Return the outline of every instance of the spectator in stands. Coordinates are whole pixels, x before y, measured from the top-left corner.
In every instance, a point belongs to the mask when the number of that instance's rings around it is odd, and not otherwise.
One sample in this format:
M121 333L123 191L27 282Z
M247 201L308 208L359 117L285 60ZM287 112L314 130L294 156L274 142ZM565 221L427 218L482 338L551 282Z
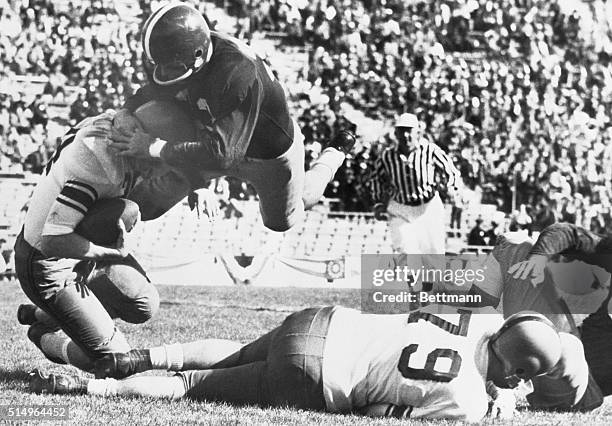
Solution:
M612 198L612 121L607 113L612 107L612 43L600 1L593 5L593 14L575 13L569 5L538 0L404 2L400 0L387 0L386 4L364 0L346 2L264 1L248 4L241 0L217 2L231 11L252 7L250 31L282 31L293 36L291 43L306 43L311 53L307 70L313 91L327 97L320 107L300 106L297 98L293 103L308 143L328 138L332 123L344 103L388 125L399 110L412 109L425 121L430 136L452 155L468 186L482 193L482 202L496 204L508 214L513 207L513 193L517 204L542 205L533 212L535 228L560 218L581 222L595 231L611 226L607 206ZM48 138L31 140L35 112L15 81L16 75L49 75L44 91L56 100L74 101L68 85L85 90L70 109L73 122L120 104L146 80L140 57L137 24L129 21L103 3L55 2L48 0L24 2L9 1L0 14L0 97L0 165L3 170L22 171L24 161L43 140L55 140L44 124ZM373 207L360 190L368 169L383 149L375 142L361 150L328 189L328 195L340 198L345 208L367 210ZM138 1L145 17L161 2ZM232 185L232 196L248 192L238 184ZM318 149L307 149L312 156Z
M481 225L482 225L483 219L480 217L476 219L476 223L474 227L470 231L468 235L467 241L468 245L483 246L487 245L487 241L485 238L486 233L485 232Z

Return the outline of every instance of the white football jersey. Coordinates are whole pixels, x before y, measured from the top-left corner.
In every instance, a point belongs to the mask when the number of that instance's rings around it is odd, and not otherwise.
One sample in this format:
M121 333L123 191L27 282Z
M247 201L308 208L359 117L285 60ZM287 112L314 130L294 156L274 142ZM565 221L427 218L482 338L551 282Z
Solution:
M24 224L24 237L29 244L40 250L42 235L62 235L71 233L97 200L127 195L135 183L136 175L128 160L113 153L108 147L113 115L109 112L95 117L85 119L65 135L60 146L51 160L33 193Z
M488 398L485 385L488 359L487 338L497 331L503 322L502 317L492 309L483 314L475 314L469 310L460 308L431 306L409 314L395 315L373 315L346 308L337 308L331 319L324 352L323 369L324 392L328 409L333 412L348 412L372 405L385 403L408 408L412 418L447 418L476 421L485 416L488 408Z

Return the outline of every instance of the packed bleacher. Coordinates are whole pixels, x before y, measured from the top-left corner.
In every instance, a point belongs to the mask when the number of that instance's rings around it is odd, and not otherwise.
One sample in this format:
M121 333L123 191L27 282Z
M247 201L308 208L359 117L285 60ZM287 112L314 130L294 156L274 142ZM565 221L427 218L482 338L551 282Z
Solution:
M322 142L338 128L355 123L361 140L356 151L328 189L327 196L337 199L339 211L370 211L371 203L364 184L379 153L394 141L384 130L373 136L354 119L355 112L386 129L399 112L414 111L425 124L425 136L451 152L468 188L478 196L478 202L495 205L494 210L508 213L524 204L536 229L558 220L575 222L598 231L611 225L612 173L612 133L609 115L612 105L612 69L609 19L611 7L600 0L584 3L531 0L462 0L450 1L360 0L328 1L267 0L247 2L196 3L204 13L216 4L235 17L234 32L255 42L267 38L274 40L274 55L291 57L297 50L305 53L304 68L292 74L278 72L286 82L294 111L307 140L307 162L318 155ZM146 78L142 68L138 29L142 18L161 2L109 1L0 0L0 170L4 173L40 173L66 125L109 108L117 108ZM233 198L246 199L254 194L244 183L231 181ZM473 225L475 219L465 215L462 222ZM457 195L449 202L461 205Z

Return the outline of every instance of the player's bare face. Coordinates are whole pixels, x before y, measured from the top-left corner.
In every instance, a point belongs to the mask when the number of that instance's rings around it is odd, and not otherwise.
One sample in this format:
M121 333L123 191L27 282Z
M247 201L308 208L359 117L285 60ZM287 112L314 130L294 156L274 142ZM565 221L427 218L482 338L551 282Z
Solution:
M523 379L519 376L517 371L509 361L505 359L503 355L499 353L498 348L496 348L495 342L489 343L489 364L487 374L487 379L492 380L495 385L500 388L508 388L512 389L517 387Z
M414 128L402 127L396 127L395 130L395 136L399 144L409 149L415 147L418 140L418 129Z

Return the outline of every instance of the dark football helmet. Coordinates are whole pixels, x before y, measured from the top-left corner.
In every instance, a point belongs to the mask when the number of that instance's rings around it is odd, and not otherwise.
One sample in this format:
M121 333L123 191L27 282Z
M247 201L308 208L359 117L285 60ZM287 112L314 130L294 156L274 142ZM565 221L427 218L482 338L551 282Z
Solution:
M171 85L187 78L202 68L210 59L212 52L210 29L203 15L190 5L178 2L172 2L160 8L147 19L142 30L142 43L146 60L153 65L152 77L155 83L162 85Z
M561 358L562 352L562 343L554 324L546 317L536 312L528 311L522 311L507 318L500 329L491 337L489 344L494 354L504 368L502 383L494 383L498 386L512 388L517 386L521 380L527 381L536 376L549 373L557 364Z

